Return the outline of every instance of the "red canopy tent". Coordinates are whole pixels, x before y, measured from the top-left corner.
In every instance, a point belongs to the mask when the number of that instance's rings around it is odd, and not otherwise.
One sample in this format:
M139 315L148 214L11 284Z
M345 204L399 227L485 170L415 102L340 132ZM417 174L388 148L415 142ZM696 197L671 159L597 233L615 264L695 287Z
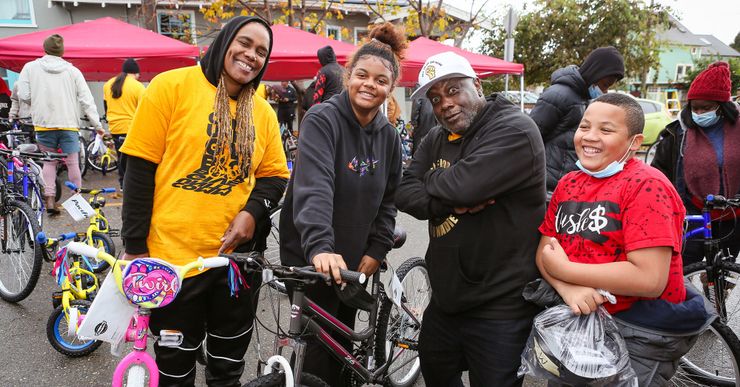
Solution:
M334 49L339 64L345 64L348 58L356 48L354 45L331 39L285 25L273 25L273 50L270 57L269 65L263 79L270 81L291 80L308 79L313 78L321 66L317 57L317 49L329 45Z
M105 81L120 73L123 61L127 58L135 58L139 63L142 81L148 81L157 74L170 69L196 64L199 48L110 17L105 17L92 21L79 23L0 39L0 67L19 72L26 63L44 55L42 45L45 38L52 34L56 33L64 37L65 52L63 58L80 69L88 81Z
M525 67L521 64L513 63L485 55L477 54L455 47L442 44L424 37L420 37L409 44L403 63L403 72L400 86L413 87L417 82L419 72L428 58L433 55L448 51L452 51L466 58L469 62L480 78L484 78L499 74L516 74L523 75Z

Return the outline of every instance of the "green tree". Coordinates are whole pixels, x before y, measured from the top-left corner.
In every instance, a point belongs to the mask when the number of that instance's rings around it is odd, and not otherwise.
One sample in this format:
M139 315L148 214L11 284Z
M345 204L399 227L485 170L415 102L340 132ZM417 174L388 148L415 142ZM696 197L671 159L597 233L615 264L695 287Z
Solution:
M551 74L559 68L573 64L580 65L587 55L595 48L610 45L615 46L624 57L627 76L643 79L646 84L648 71L659 64L659 48L661 44L657 36L657 31L668 27L668 9L653 2L647 3L640 0L536 0L532 9L524 9L514 34L516 45L514 61L525 64L527 84L544 84L549 82ZM484 40L481 51L502 58L505 34L502 26L490 32Z
M737 51L739 51L740 53L740 33L739 31L735 38L733 43L730 44L730 48L731 47Z

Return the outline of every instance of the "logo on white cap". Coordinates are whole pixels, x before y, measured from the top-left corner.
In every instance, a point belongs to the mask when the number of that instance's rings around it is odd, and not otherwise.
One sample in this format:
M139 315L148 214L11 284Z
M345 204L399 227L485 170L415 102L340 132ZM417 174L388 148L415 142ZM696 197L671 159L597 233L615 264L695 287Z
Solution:
M433 84L441 80L458 77L477 78L476 74L468 60L462 56L451 51L437 54L428 58L421 70L418 77L419 88L412 94L411 98L416 99L425 97L426 93Z

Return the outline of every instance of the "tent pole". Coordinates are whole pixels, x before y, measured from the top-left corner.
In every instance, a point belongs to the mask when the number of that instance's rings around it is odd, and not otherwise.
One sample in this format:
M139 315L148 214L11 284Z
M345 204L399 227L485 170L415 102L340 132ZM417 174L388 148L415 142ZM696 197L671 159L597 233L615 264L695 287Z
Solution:
M505 80L504 91L507 92L508 92L509 88L509 74L505 74Z
M520 108L523 113L524 111L524 101L523 103L524 97L524 74L523 71L520 75Z

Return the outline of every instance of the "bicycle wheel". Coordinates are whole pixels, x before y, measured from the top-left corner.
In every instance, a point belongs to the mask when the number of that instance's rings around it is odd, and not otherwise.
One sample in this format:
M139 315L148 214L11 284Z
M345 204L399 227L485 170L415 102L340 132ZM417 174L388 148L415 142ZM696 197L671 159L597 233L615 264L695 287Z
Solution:
M84 340L79 338L75 335L69 335L69 331L68 321L62 305L59 305L52 313L48 319L46 332L48 340L54 349L63 354L70 357L79 357L88 355L97 349L102 343L102 341L92 340ZM87 300L72 300L69 306L78 308L80 315L86 314L90 307L91 302Z
M253 380L242 386L243 387L280 387L285 386L285 377L284 373L278 372L274 372L267 375L263 375ZM312 387L329 387L329 385L317 376L307 373L301 373L301 383L297 386Z
M41 231L33 211L26 203L16 200L9 200L0 207L0 226L2 230L0 234L3 255L0 259L0 298L10 302L18 302L26 298L35 287L39 277L43 259L42 247L35 242L35 236Z
M87 145L87 165L91 168L99 172L105 171L108 172L116 170L118 166L117 163L117 157L114 150L112 153L106 146L104 149L98 149L96 153L92 151L95 146L95 142L93 141ZM111 160L106 164L103 160ZM103 158L106 154L110 158Z
M420 373L420 363L418 358L417 345L421 326L413 321L406 312L400 309L389 299L384 299L383 303L380 308L376 330L375 354L377 365L393 360L387 372L387 379L384 386L404 387L413 385ZM414 316L420 323L431 296L431 287L426 265L424 258L415 257L407 260L399 267L396 273L403 286L404 292L403 304Z
M719 264L719 268L720 278L716 279L714 285L722 290L722 296L720 301L725 312L724 316L720 316L724 324L737 333L740 332L740 286L740 265L728 260L722 260ZM712 299L707 281L706 262L698 262L684 267L684 275L692 284L697 289L708 299Z
M149 376L149 370L145 367L138 364L134 364L127 369L124 374L125 376L122 385L129 387L144 387L150 385Z
M270 264L277 265L281 264L280 257L279 222L281 209L279 208L270 215L271 227L270 233L267 238L267 247L264 253L265 260ZM269 283L270 286L282 293L287 294L287 291L284 282L275 279Z
M676 372L668 384L674 386L736 386L736 381L740 381L740 367L738 363L740 356L740 342L735 334L717 318L707 331L700 335L693 347L679 362L679 366Z
M112 256L116 257L116 249L115 244L108 234L103 233L94 232L92 234L92 246L99 249L103 248L105 252ZM109 267L109 264L103 260L99 260L95 257L86 257L90 265L90 270L96 273L100 273ZM86 235L85 238L80 242L84 243L88 243Z

